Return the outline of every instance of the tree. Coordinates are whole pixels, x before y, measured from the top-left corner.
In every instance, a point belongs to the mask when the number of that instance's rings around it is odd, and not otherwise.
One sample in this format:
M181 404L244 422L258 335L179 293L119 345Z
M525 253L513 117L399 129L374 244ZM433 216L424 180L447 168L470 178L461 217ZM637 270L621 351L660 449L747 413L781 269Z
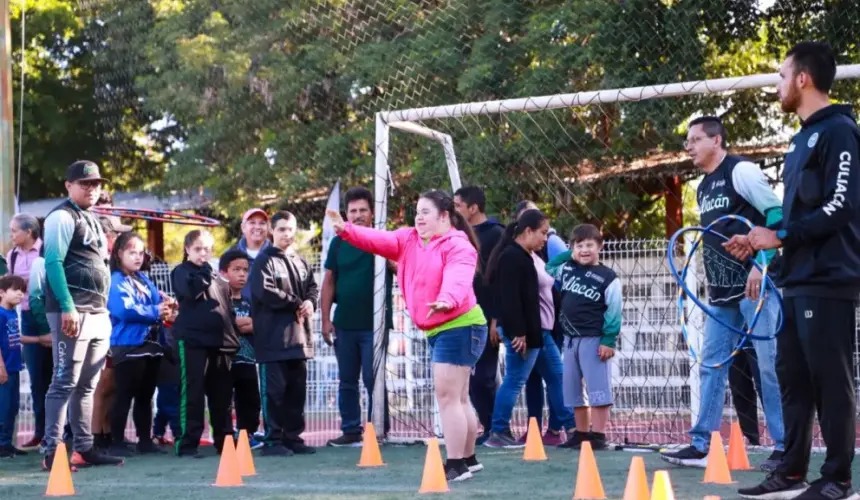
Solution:
M757 0L635 0L596 2L584 0L387 1L311 2L182 0L141 2L116 0L107 29L128 42L108 44L129 49L119 57L133 73L129 80L149 116L165 117L175 130L163 152L170 165L164 189L208 188L214 192L222 210L233 212L269 193L289 202L310 188L330 185L337 178L351 184L373 180L374 114L378 110L655 84L772 71L779 54L795 39L824 34L838 42L845 61L858 58L853 34L860 28L860 15L847 15L812 0L778 2L770 11L759 11ZM453 136L464 180L490 187L492 206L503 213L519 199L532 197L569 221L595 220L619 235L650 237L663 234L661 207L662 178L631 178L579 183L584 174L657 154L680 154L685 123L695 114L718 113L729 123L735 141L770 140L787 120L773 105L773 92L756 91L620 104L601 104L570 109L426 122ZM394 205L408 205L420 190L447 185L443 156L437 144L402 133L392 133L389 163L400 181ZM844 96L856 101L857 91Z
M145 117L135 121L135 110L127 103L114 112L123 119L116 121L105 120L103 105L107 102L100 93L99 80L110 72L99 66L95 48L103 45L95 19L82 16L74 0L27 0L24 21L25 41L21 46L22 13L19 2L12 2L12 52L14 61L20 61L23 52L25 61L24 98L23 114L17 115L21 94L20 64L13 68L13 95L15 106L16 142L19 122L23 116L22 165L20 183L22 201L66 194L63 185L66 166L77 159L89 159L103 164L106 175L114 180L112 189L144 187L160 174L158 163L147 155L145 144L138 142L140 128L150 120Z

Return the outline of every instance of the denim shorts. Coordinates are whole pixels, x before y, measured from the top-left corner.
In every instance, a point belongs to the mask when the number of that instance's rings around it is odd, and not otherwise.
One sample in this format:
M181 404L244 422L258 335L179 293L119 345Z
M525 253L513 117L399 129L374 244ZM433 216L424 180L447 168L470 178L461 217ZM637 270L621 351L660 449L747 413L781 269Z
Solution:
M459 366L474 367L483 352L487 339L488 330L486 325L473 325L445 330L427 339L432 350L431 359L432 363L439 363L450 364Z

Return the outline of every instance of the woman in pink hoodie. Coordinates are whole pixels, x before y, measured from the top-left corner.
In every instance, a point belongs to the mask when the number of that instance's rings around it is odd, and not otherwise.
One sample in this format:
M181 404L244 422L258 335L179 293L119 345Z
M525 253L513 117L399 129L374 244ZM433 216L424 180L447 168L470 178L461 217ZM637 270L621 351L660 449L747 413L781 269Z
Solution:
M432 350L435 393L440 411L447 455L445 470L448 481L459 481L471 478L472 473L484 469L474 456L478 422L469 398L469 382L471 371L483 351L487 337L487 323L482 310L477 304L473 289L473 280L478 262L477 241L471 227L454 208L452 196L438 190L425 193L419 198L414 228L404 228L393 231L384 231L345 223L337 211L327 211L335 230L342 239L363 250L398 262L397 278L412 322L425 332Z

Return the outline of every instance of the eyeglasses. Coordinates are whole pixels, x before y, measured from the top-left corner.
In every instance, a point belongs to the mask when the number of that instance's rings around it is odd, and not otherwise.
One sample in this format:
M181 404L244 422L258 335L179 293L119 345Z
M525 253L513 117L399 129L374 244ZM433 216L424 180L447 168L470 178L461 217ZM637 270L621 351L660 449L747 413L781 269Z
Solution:
M683 146L685 149L696 144L701 141L706 139L710 139L710 137L704 136L695 136L688 140L683 141Z
M91 180L89 181L77 181L76 184L85 189L101 189L103 184L101 180Z

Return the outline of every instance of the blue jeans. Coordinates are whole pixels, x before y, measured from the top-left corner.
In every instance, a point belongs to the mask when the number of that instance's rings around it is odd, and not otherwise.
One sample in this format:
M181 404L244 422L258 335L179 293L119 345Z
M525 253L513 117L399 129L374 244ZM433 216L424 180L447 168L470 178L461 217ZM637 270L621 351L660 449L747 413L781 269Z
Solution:
M45 433L45 397L51 382L53 371L52 349L38 344L26 344L22 346L24 363L29 374L33 412L35 424L34 437L41 439ZM36 326L31 310L21 312L21 334L28 336L37 336Z
M336 329L336 335L334 345L335 354L337 359L339 383L338 390L338 406L342 421L341 429L344 434L358 434L362 433L359 381L359 375L362 379L368 395L368 421L372 421L373 395L375 378L373 368L374 342L374 332L370 330L352 330ZM387 433L390 427L388 411L387 392L386 393L385 432Z
M544 394L544 380L538 371L533 370L527 381L525 391L527 414L529 418L534 417L536 418L539 429L542 429L543 410L545 401ZM558 431L562 430L563 424L554 407L550 406L549 411L549 420L548 429L554 431ZM562 347L561 342L562 338L556 338L556 345L561 353ZM549 399L548 394L546 399Z
M543 331L543 348L528 349L525 357L513 350L510 340L503 336L503 332L499 329L506 347L506 362L505 375L496 397L492 422L492 432L505 432L510 430L510 422L517 397L525 385L532 371L535 367L546 382L548 399L550 407L555 409L564 428L572 428L574 424L573 410L564 406L562 385L563 365L560 352L548 330Z
M20 404L20 372L9 372L7 382L0 385L0 446L5 447L13 445L15 440L15 426Z
M715 365L728 357L739 340L739 335L729 330L710 317L706 316L701 356L702 364L700 368L700 402L698 420L690 431L693 446L699 451L707 452L712 432L719 430L725 398L727 377L731 361L718 368L711 368L704 365ZM775 441L775 450L784 450L784 431L780 390L775 368L776 350L776 340L750 340L758 358L762 403L770 436ZM710 306L713 313L725 322L740 329L754 317L756 303L744 298L740 303L723 306ZM766 301L754 331L758 336L773 336L778 321L779 309L776 299L771 295Z
M173 436L177 441L181 433L179 416L180 394L179 384L174 383L162 383L157 386L156 399L156 414L153 420L153 427L152 436L161 437L165 435L168 423Z

